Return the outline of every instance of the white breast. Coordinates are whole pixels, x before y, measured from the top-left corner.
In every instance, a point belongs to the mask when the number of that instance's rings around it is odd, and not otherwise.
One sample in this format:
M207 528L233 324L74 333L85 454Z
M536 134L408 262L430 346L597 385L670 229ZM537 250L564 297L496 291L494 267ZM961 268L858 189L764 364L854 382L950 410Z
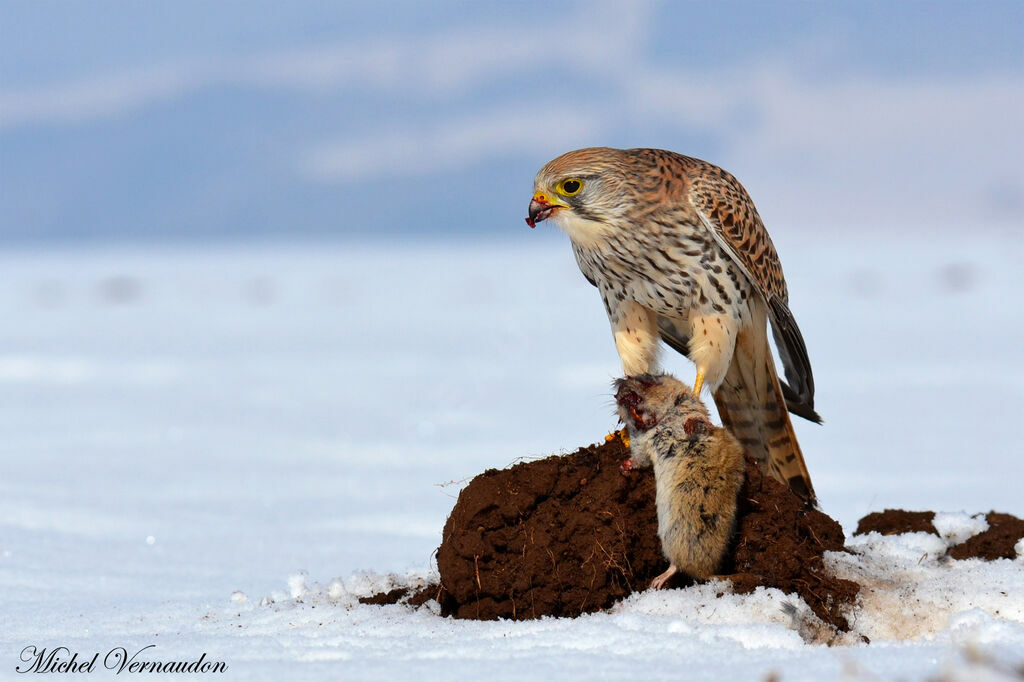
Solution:
M555 210L550 219L554 223L567 234L575 245L580 248L597 251L603 251L607 244L607 239L612 229L607 224L586 219L580 217L569 210Z

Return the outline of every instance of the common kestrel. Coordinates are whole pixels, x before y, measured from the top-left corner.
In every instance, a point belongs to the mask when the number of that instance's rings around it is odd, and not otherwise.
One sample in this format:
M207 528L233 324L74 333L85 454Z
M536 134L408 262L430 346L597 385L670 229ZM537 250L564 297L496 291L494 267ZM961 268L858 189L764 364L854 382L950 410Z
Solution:
M569 235L578 265L586 278L599 289L610 321L618 353L626 376L657 372L660 340L696 363L695 393L707 386L711 391L723 423L764 469L813 502L813 487L787 412L821 422L813 407L814 388L812 372L803 338L788 305L788 293L778 255L748 193L731 174L710 163L664 150L589 148L566 153L545 165L537 175L527 223L550 219ZM769 320L788 383L780 382L766 337Z

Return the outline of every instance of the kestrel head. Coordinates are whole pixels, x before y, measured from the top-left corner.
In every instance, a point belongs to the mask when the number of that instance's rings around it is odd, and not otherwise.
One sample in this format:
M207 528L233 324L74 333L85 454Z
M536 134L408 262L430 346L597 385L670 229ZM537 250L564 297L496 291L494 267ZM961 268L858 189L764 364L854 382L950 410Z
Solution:
M549 162L538 172L526 222L533 228L537 222L549 219L569 234L574 241L598 238L614 226L626 211L625 199L629 197L630 154L627 150L599 147L578 150L567 153Z

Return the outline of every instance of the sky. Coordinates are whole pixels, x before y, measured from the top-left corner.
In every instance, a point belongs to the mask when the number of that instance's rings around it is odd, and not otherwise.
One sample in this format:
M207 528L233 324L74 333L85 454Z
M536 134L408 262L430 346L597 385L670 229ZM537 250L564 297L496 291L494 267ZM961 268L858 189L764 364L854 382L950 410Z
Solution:
M662 147L715 162L733 172L748 188L770 229L835 233L853 230L1020 230L1024 199L1024 32L1024 5L1013 2L702 3L642 2L489 3L169 2L3 1L0 5L0 245L40 242L165 241L350 238L425 240L503 237L521 229L537 168L564 151L585 146Z

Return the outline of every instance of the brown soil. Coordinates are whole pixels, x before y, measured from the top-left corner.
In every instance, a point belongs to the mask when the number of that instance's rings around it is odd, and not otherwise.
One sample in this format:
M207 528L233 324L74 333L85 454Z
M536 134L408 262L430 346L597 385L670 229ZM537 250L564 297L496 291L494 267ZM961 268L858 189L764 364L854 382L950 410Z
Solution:
M1024 521L1011 515L992 511L987 514L986 519L989 525L989 529L972 537L949 550L949 555L955 559L979 558L984 560L1007 559L1012 559L1016 557L1015 545L1024 537Z
M759 586L774 587L786 593L797 593L823 621L843 631L850 629L842 612L857 599L859 584L832 576L825 569L823 555L825 551L843 551L846 538L839 523L820 511L807 509L803 502L785 485L770 477L764 476L754 461L747 458L746 484L740 495L740 513L733 565L737 575L730 576L736 593L751 592Z
M871 532L878 532L883 535L890 535L914 532L924 532L939 535L933 523L935 513L931 511L911 511L887 509L882 512L873 512L860 519L855 534L859 535Z
M992 511L985 516L990 528L949 549L948 554L951 558L959 560L973 558L977 558L985 560L1012 559L1016 557L1015 545L1024 537L1024 521L1012 515ZM931 511L912 511L887 509L883 512L871 513L860 520L856 531L858 535L873 531L888 535L921 531L939 535L933 523L935 513Z
M442 587L439 598L444 615L480 619L530 619L547 615L569 617L604 609L632 593L646 589L652 579L667 568L657 535L653 474L650 469L623 475L618 468L630 453L617 438L610 443L583 448L572 454L518 464L502 471L490 470L474 478L461 494L445 526L437 558ZM823 566L823 551L843 549L844 538L840 525L820 511L808 510L788 488L762 475L754 463L748 460L746 484L740 496L740 513L735 550L722 568L737 592L749 592L761 585L799 594L822 620L845 631L848 625L839 611L857 598L858 585L829 576ZM682 577L674 585L689 584Z
M437 560L441 583L415 588L401 587L359 599L366 604L404 603L417 607L432 599L440 602L442 614L459 618L520 620L550 616L570 617L607 608L633 592L645 590L652 579L668 567L658 540L653 473L649 468L623 475L619 468L630 452L618 438L609 443L481 474L463 490L445 526ZM841 612L856 601L859 585L827 574L822 553L843 550L845 539L840 525L823 513L808 509L787 487L762 474L754 462L748 458L745 483L740 495L737 534L720 576L731 580L733 592L748 593L763 585L798 594L821 620L844 632L849 626ZM991 511L987 516L989 529L948 550L953 559L979 558L985 560L1016 557L1015 546L1024 536L1024 519ZM857 535L874 531L887 535L921 531L936 534L933 511L887 510L866 515L858 524ZM670 587L693 584L685 575L675 577Z
M443 590L437 583L426 585L415 591L412 587L398 587L386 592L381 592L358 598L359 603L374 605L389 605L401 602L417 608L432 599L443 602L444 598Z
M379 605L383 605L396 604L411 593L411 588L405 587L399 587L386 592L381 592L359 598L358 602L362 604Z

